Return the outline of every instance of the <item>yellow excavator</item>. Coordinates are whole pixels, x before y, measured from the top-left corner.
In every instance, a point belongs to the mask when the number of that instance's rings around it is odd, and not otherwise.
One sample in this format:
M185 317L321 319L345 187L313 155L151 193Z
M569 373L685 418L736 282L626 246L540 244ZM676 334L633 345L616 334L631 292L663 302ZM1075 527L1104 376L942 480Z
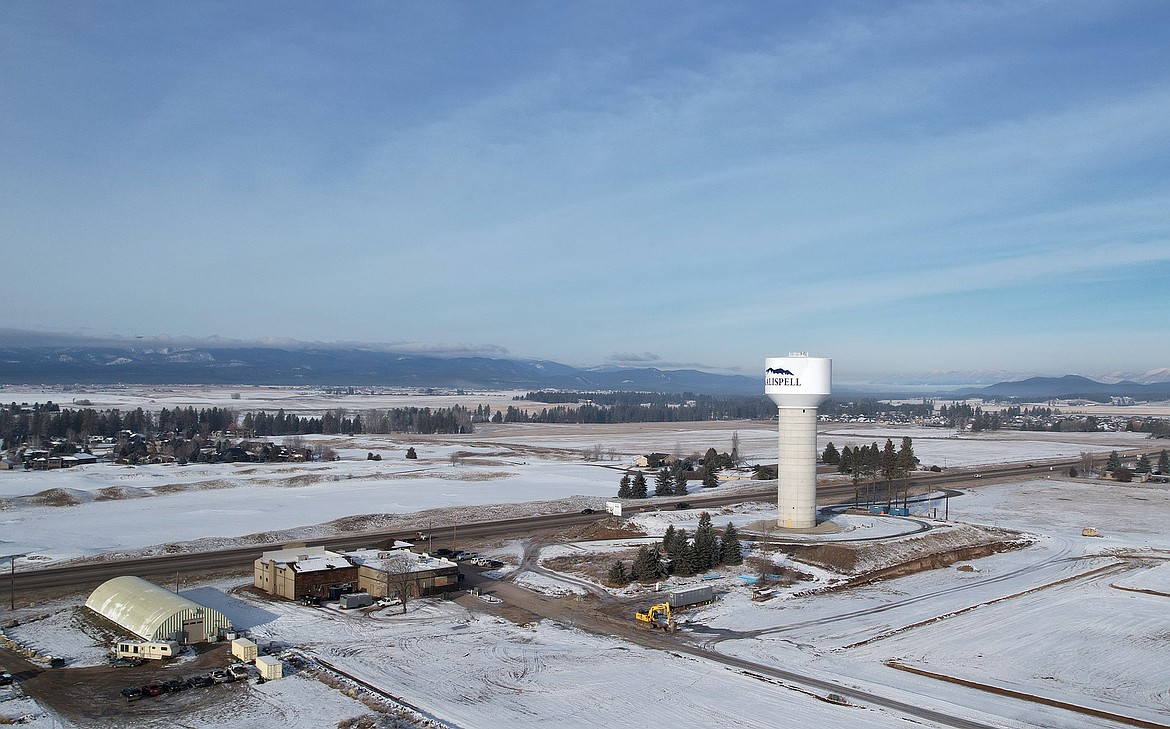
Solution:
M642 622L652 629L662 629L673 634L676 630L676 625L671 616L671 608L669 603L661 603L652 606L644 612L636 612L635 616L637 620Z

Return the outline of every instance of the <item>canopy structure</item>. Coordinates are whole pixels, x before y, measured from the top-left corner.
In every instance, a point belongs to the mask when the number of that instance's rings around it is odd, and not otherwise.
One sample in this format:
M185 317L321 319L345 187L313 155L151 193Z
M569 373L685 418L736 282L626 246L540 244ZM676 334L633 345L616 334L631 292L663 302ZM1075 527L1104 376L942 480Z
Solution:
M94 590L84 604L87 608L144 640L159 641L173 640L183 643L196 643L217 639L221 632L230 631L232 627L229 619L217 610L199 604L138 577L122 576L107 581Z

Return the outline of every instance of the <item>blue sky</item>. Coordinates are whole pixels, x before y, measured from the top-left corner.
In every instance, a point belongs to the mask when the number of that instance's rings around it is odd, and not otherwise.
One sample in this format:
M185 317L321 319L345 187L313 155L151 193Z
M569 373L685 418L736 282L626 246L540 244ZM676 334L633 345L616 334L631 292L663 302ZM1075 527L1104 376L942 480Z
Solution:
M409 349L545 358L582 366L611 362L758 370L764 358L799 350L834 358L836 375L849 379L952 370L1093 374L1170 367L1170 5L1164 2L548 3L96 3L11 0L0 5L0 229L5 273L0 328L71 334L391 343Z

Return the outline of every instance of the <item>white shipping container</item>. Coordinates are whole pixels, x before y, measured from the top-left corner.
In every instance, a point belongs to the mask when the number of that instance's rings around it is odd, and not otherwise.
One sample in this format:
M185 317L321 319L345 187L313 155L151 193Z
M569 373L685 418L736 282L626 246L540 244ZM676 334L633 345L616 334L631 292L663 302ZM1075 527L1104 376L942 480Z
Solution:
M283 667L280 659L270 656L257 656L255 659L255 664L258 669L260 676L266 680L274 680L282 678L283 674Z
M258 654L258 648L256 643L246 638L235 638L231 644L231 654L243 662L250 662L256 659Z
M672 608L677 608L700 603L710 602L713 598L713 587L710 585L704 585L687 588L674 590L669 593L668 598L668 602Z

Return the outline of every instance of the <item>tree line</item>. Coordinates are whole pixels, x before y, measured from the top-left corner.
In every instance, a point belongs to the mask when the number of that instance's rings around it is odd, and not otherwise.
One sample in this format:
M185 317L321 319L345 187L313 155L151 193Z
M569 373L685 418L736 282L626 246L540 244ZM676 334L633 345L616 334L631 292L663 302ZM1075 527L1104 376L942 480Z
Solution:
M679 459L657 470L655 478L654 496L685 496L688 492L688 474L696 473L692 468L695 464L685 460ZM712 447L707 453L698 469L703 487L712 488L719 486L719 474L725 468L730 467L732 460L728 454L717 454ZM649 498L649 486L643 473L635 472L633 476L627 471L619 481L617 498L634 499L642 499Z
M113 438L125 430L138 433L166 433L190 438L198 434L220 430L233 426L237 415L232 409L215 407L196 410L192 407L168 409L152 412L139 408L124 412L117 409L99 410L91 408L38 408L34 406L32 411L11 407L0 410L0 436L6 445L25 443L34 438L50 439L57 438L75 441L91 436Z
M860 505L860 488L863 481L867 482L866 503L872 503L878 499L877 484L879 478L885 482L885 496L887 509L894 505L898 498L894 486L895 481L900 481L903 488L902 502L905 507L908 497L908 476L916 468L920 461L914 453L912 439L907 436L902 438L900 447L895 448L891 438L880 449L876 441L872 445L853 448L846 446L839 452L831 441L822 452L822 462L837 466L839 472L852 475L855 493L855 506Z
M28 408L15 405L0 408L0 436L7 447L38 440L62 439L77 442L90 437L115 438L124 431L171 438L175 437L189 439L239 427L257 436L358 433L428 433L453 434L473 432L475 412L461 406L434 409L413 407L366 411L362 414L350 414L340 409L328 411L319 417L300 416L280 410L274 413L263 411L245 413L241 420L234 409L219 407L162 409L158 411L80 408L71 410L49 403ZM482 406L481 414L488 411L487 406Z
M543 408L538 412L530 413L510 405L499 422L571 423L688 422L743 419L763 419L776 417L776 406L765 397L720 397L691 393L619 392L541 392L528 392L516 399L555 404L550 408Z

